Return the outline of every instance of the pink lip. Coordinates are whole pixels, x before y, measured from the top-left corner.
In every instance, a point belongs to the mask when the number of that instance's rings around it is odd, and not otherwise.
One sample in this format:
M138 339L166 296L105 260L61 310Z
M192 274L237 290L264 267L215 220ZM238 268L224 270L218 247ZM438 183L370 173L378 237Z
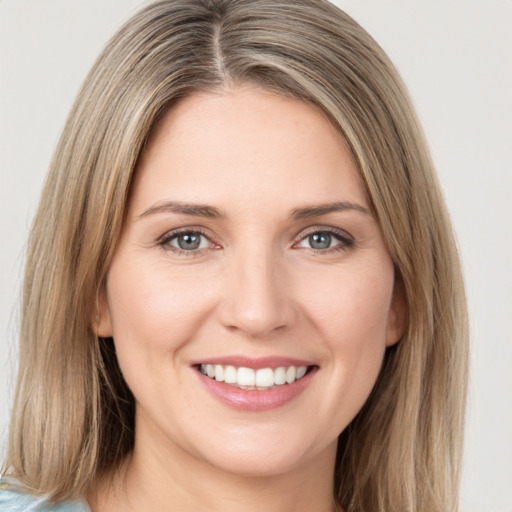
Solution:
M299 396L303 392L313 379L319 367L313 367L305 376L291 384L286 384L267 390L245 390L223 382L219 382L203 374L196 370L196 374L204 386L216 399L232 408L242 411L248 411L259 412L271 410L282 406Z
M245 367L254 369L269 368L275 369L279 367L300 366L313 366L314 362L284 357L273 357L252 358L241 356L225 356L195 361L190 364L193 366L197 366L201 364L223 365L225 366L229 365L237 367Z

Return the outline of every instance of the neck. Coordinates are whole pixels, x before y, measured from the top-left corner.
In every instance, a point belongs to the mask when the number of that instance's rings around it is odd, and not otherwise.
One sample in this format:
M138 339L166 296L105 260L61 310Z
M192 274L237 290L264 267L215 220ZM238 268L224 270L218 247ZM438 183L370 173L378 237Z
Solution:
M280 474L242 475L231 473L200 460L176 446L168 447L164 450L161 445L140 443L136 440L134 450L121 469L99 477L97 484L88 496L92 512L126 512L140 510L152 510L156 511L179 510L183 512L206 510L213 512L303 512L334 512L332 487L335 455L335 447L331 447L323 453L311 458L304 466Z

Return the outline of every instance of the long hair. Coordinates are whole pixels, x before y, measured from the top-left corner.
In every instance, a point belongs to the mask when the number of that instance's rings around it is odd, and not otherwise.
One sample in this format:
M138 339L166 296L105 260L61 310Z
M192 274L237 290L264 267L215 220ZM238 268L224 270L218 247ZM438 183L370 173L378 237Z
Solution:
M134 440L134 400L122 377L110 342L96 337L93 326L98 290L102 287L121 228L132 176L140 153L155 123L174 103L196 91L216 90L229 84L250 83L303 101L322 112L344 139L357 166L395 266L397 283L402 287L407 305L407 327L400 342L387 350L379 378L367 403L339 438L334 489L336 502L348 512L377 511L456 511L467 373L467 328L465 299L459 261L448 217L424 137L402 81L383 50L352 18L325 0L163 0L147 6L126 23L110 41L88 75L72 109L52 161L30 236L23 292L19 374L5 467L29 489L59 499L82 496L99 470L115 467L131 451Z

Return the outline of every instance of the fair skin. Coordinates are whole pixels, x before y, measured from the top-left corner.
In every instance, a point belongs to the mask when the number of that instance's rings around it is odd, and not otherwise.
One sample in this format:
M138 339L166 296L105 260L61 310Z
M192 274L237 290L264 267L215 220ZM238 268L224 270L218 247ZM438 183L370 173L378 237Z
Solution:
M332 512L332 483L337 437L363 406L378 376L386 347L398 342L403 328L403 301L394 288L394 268L354 163L337 132L316 110L300 102L256 88L238 86L213 93L197 93L185 99L167 113L154 130L138 164L124 225L99 302L98 335L114 337L120 367L136 401L135 448L121 475L108 487L105 479L88 498L93 512L143 510L279 512ZM221 382L230 365L237 374L239 366L273 380L255 383ZM205 375L207 363L221 367L216 377ZM287 370L294 375L289 384L278 381Z

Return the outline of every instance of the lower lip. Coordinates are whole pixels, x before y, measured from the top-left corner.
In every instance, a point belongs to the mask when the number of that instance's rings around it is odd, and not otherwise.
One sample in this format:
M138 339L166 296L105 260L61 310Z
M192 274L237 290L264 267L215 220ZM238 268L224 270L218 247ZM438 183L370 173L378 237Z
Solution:
M310 383L313 377L316 372L316 368L312 368L305 376L291 384L286 384L267 390L246 390L221 382L215 380L195 370L201 381L209 392L216 398L226 405L239 410L248 411L265 411L274 409L284 405L300 395Z

